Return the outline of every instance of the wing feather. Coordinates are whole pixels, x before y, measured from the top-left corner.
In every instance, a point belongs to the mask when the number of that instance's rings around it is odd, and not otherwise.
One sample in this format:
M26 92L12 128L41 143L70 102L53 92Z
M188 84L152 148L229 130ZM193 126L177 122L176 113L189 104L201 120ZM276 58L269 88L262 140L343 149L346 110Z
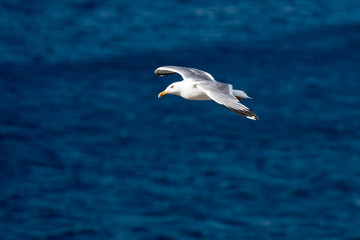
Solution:
M164 66L160 67L155 70L155 74L159 76L163 76L172 74L177 73L181 75L184 80L190 79L193 80L209 80L214 81L214 79L212 75L208 73L198 69L185 67L173 66Z
M219 82L208 82L204 83L199 83L195 86L197 87L203 91L212 99L216 102L225 107L236 113L246 117L253 120L258 120L258 118L256 114L250 109L244 105L239 102L237 98L233 95L233 92L232 85Z

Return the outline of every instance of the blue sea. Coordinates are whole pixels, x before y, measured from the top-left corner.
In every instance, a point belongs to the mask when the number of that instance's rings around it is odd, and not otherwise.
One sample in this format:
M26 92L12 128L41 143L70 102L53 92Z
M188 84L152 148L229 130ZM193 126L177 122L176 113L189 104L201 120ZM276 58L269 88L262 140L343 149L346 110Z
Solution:
M1 0L0 5L0 238L6 240L193 240L283 239L360 240L360 2L351 0L286 1L282 0L252 1L123 0L85 0L39 1ZM157 95L173 82L182 79L178 74L159 78L153 73L156 68L165 65L193 67L209 72L216 80L232 84L234 88L243 90L254 99L241 101L259 116L259 121L252 121L236 114L212 101L191 101L171 95L158 99Z

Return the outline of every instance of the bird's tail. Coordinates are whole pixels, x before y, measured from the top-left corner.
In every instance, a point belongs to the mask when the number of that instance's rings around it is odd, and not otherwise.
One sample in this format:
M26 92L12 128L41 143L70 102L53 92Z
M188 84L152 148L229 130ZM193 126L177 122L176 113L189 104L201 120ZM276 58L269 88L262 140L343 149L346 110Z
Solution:
M245 92L241 90L236 90L234 89L232 90L235 97L240 100L245 99L253 99L253 98L248 96Z

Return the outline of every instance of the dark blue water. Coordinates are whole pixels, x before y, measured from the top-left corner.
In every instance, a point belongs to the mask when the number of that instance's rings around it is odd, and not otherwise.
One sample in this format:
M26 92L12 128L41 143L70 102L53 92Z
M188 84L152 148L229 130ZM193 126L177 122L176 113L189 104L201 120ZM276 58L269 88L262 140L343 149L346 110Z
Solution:
M360 2L355 0L285 1L114 1L25 1L3 0L0 5L0 239L11 240L83 239L110 240L154 239L159 240L194 239L360 239ZM252 121L240 116L213 102L189 101L176 96L168 96L158 99L157 94L173 81L180 80L179 76L157 77L152 72L161 65L176 65L194 67L210 72L217 80L230 83L255 98L244 103L255 111L261 120Z

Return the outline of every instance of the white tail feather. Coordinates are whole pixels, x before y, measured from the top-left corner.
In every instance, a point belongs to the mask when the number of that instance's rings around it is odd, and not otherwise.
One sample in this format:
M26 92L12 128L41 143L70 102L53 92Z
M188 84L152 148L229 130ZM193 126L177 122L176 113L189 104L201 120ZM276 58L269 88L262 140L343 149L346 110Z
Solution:
M234 89L232 90L234 95L241 98L246 99L254 99L250 97L245 93L245 92L241 90L236 90Z

